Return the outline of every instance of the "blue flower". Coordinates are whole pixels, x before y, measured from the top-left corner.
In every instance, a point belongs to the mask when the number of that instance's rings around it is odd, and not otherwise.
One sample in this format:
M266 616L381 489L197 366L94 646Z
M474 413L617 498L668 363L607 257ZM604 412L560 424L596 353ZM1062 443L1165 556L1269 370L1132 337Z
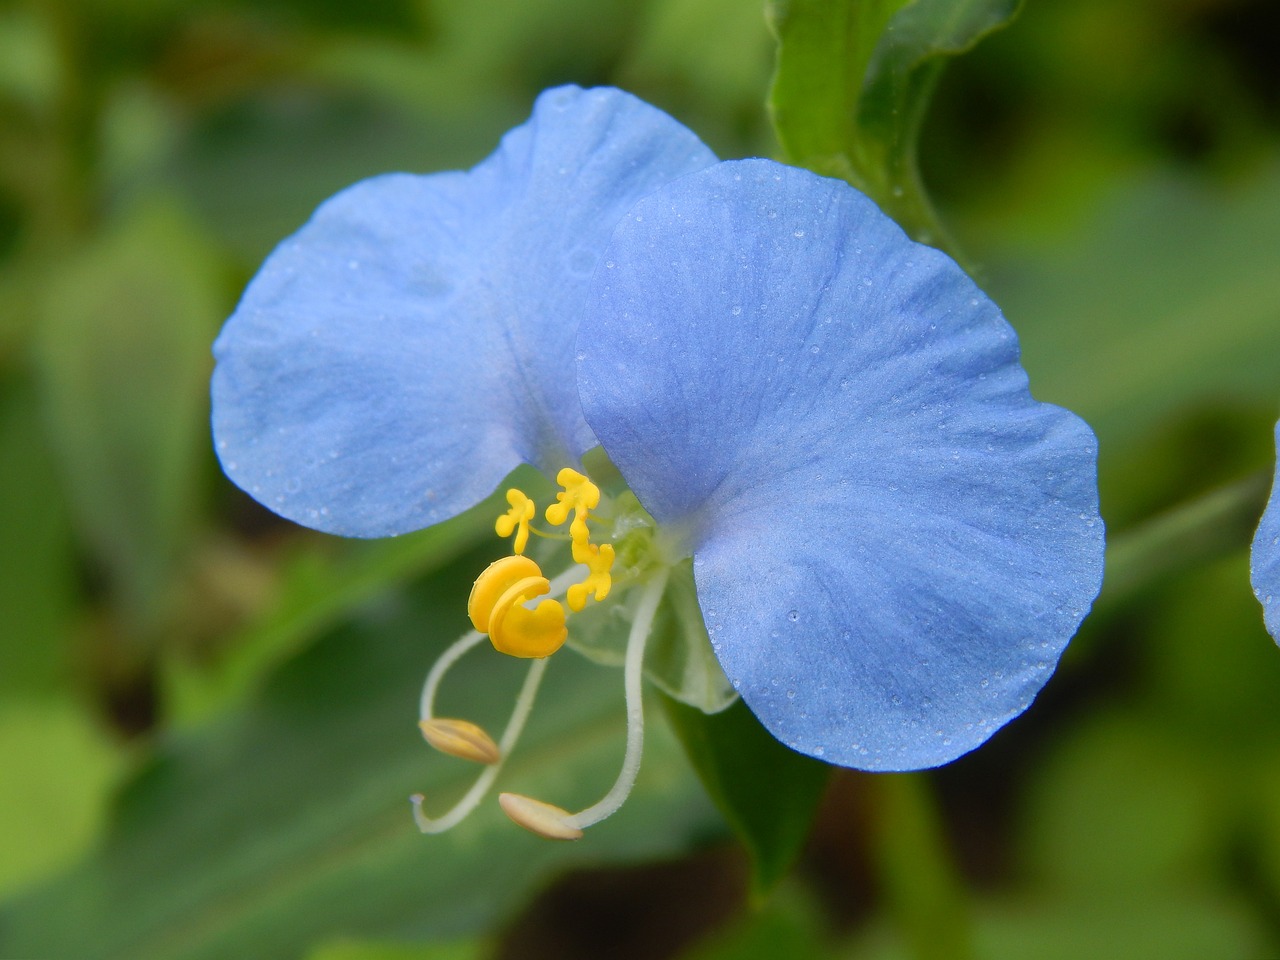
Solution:
M1276 478L1268 501L1252 544L1251 559L1251 581L1254 592L1263 607L1265 625L1272 637L1280 641L1280 463L1278 463ZM1280 450L1280 423L1276 423L1276 448Z
M572 559L591 571L547 579L523 551L535 509L518 490L497 529L516 538L516 554L484 572L469 602L476 628L433 668L423 695L423 732L436 747L491 766L457 810L474 806L519 732L543 667L588 599L630 604L625 676L630 722L625 769L605 800L579 815L510 793L500 799L513 819L547 836L570 837L618 807L639 765L641 658L669 576L689 556L709 642L732 685L771 733L801 752L864 770L911 770L943 764L976 747L1027 707L1046 681L1101 586L1103 540L1096 490L1096 439L1080 418L1030 396L1014 333L993 304L945 254L913 242L869 200L845 184L764 160L717 163L688 131L622 92L563 89L542 95L528 124L509 133L496 154L467 174L377 178L338 194L268 260L218 340L213 417L219 453L230 477L272 509L312 527L355 536L389 535L433 524L478 503L519 463L533 464L564 487L546 520L571 524ZM501 650L536 659L501 744L469 722L434 718L430 707L444 670L488 633ZM583 454L599 444L644 511L579 474ZM417 810L423 830L445 829L462 814L431 820Z

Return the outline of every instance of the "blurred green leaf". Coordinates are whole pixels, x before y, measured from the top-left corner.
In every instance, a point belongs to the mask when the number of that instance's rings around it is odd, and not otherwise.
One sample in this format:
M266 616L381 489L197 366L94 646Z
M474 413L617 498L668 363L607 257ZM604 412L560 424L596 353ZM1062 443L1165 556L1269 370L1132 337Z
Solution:
M1139 887L1126 898L1027 900L1014 902L989 901L974 913L976 954L986 960L1080 960L1084 958L1122 958L1126 960L1228 960L1232 958L1272 956L1259 929L1234 903L1210 896L1169 895L1149 896ZM849 960L910 960L915 956L894 933L882 927L858 939L843 956Z
M1007 23L1018 11L1021 0L771 0L767 9L780 45L770 102L776 130L789 161L828 176L843 178L870 196L916 239L939 247L948 244L918 172L918 138L932 90L947 59L968 51L984 36Z
M870 775L865 782L874 803L872 841L889 909L916 960L959 960L982 955L974 949L972 923L969 913L968 896L948 842L930 779L923 773Z
M297 554L282 566L283 581L273 605L228 641L228 653L215 664L189 664L179 659L170 660L167 674L170 711L176 723L191 723L244 699L265 674L360 608L411 578L433 574L482 540L492 538L492 517L500 512L497 494L488 501L448 521L416 533L372 541L334 541L337 550L327 555L316 549L316 541L308 537Z
M8 100L36 113L47 110L56 99L58 82L58 53L48 22L36 16L32 11L10 7L0 11L0 102Z
M1170 415L1206 404L1253 403L1280 410L1280 278L1275 252L1280 246L1280 162L1273 162L1242 181L1216 185L1173 174L1162 174L1116 187L1104 206L1069 240L1028 253L1025 248L990 252L990 291L1018 331L1036 397L1067 406L1088 420L1099 435L1105 477L1109 457L1121 454Z
M767 156L777 151L767 119L760 107L760 91L768 85L776 46L758 4L732 0L653 0L642 5L644 16L614 82L677 116L720 156ZM708 35L717 38L713 45L706 42Z
M1208 793L1205 768L1156 722L1140 717L1117 717L1114 713L1099 715L1072 730L1047 758L1031 787L1023 820L1030 868L1035 879L1055 892L1072 891L1078 896L1085 892L1099 902L1143 890L1143 897L1155 901L1157 892L1180 889L1205 866L1217 825Z
M0 531L0 609L3 613L3 638L0 642L0 692L29 694L53 691L68 679L70 626L76 611L75 570L69 518L56 481L56 472L45 443L31 384L15 377L0 390Z
M207 386L211 363L208 347L224 311L218 263L198 232L171 207L158 205L136 212L53 273L37 344L46 422L76 523L115 589L128 620L136 625L153 623L166 598L165 584L201 510L201 466L208 463Z
M670 721L712 800L751 853L753 868L753 886L758 897L768 892L783 877L802 849L830 774L830 766L790 750L770 735L741 700L719 713L711 715L667 697L663 701Z
M1239 546L1233 554L1168 582L1152 602L1139 638L1151 692L1147 705L1169 741L1169 749L1183 757L1178 767L1198 770L1216 793L1248 793L1256 768L1273 767L1280 744L1280 710L1275 709L1280 683L1280 655L1263 626L1261 608L1250 587L1248 549Z
M493 797L453 832L429 838L417 834L407 797L423 789L429 812L440 813L477 775L474 765L435 753L423 744L415 723L420 685L430 663L465 627L465 600L478 556L411 592L387 594L356 622L335 631L281 669L249 708L169 740L121 798L109 838L99 853L75 873L0 912L0 955L104 958L274 958L300 955L312 944L341 938L452 939L491 925L552 871L576 864L673 854L715 821L663 723L653 723L638 784L626 806L575 844L559 844L526 834L502 815ZM556 657L524 738L503 771L498 785L573 809L595 802L612 783L622 759L625 723L620 677L577 656ZM499 729L511 708L524 665L484 649L463 660L443 685L439 709Z
M10 896L68 866L88 849L103 827L108 794L122 770L122 754L95 725L84 708L66 699L10 698L0 708L0 824L0 897Z
M465 940L440 944L412 945L351 941L342 941L320 947L307 955L307 960L481 960L485 946L482 940Z
M784 885L759 908L746 913L740 922L712 937L682 956L680 960L830 960L831 952L822 934L822 923L815 903L794 885Z

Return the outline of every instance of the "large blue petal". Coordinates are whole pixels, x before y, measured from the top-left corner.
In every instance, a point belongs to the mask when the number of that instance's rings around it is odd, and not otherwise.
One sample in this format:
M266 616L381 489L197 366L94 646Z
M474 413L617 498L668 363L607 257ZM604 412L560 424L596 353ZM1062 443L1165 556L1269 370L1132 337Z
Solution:
M906 770L942 764L970 750L1027 707L1048 677L1100 588L1104 537L1096 495L1096 438L1077 416L1031 398L1013 331L993 304L946 255L910 241L873 203L843 183L765 161L724 163L677 181L637 205L615 231L579 333L579 388L587 421L640 500L660 521L682 532L693 555L700 603L721 665L764 725L793 748L841 764L872 770Z
M1277 471L1270 498L1263 515L1252 545L1251 560L1251 578L1253 589L1263 607L1265 625L1272 637L1280 641L1280 462L1278 462ZM1276 427L1276 448L1280 451L1280 422Z
M636 200L672 178L709 165L715 158L691 132L661 112L618 90L564 87L540 95L530 121L508 133L497 151L471 171L421 176L396 173L360 182L324 203L305 226L273 252L247 290L214 347L218 362L212 385L216 448L228 476L257 499L289 519L329 532L366 537L390 535L427 526L461 512L489 494L516 465L527 461L553 474L596 443L581 414L573 378L574 341L587 283L614 224Z

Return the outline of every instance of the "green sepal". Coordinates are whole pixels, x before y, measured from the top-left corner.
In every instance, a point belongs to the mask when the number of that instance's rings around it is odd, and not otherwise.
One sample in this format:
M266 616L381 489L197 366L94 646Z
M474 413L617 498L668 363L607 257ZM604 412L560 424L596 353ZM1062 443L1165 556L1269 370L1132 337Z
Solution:
M697 602L690 559L671 568L667 587L658 608L647 644L644 665L646 679L668 696L700 712L717 713L732 704L737 697L713 652ZM598 663L611 666L622 666L631 619L631 608L625 599L611 597L603 603L589 604L585 610L570 617L567 645Z

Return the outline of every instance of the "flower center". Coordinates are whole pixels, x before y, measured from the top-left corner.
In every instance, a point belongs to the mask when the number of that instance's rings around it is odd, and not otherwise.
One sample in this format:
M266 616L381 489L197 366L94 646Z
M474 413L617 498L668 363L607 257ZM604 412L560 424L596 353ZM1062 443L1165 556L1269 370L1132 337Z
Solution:
M584 610L588 600L604 601L614 585L615 544L593 542L590 525L601 502L601 490L581 473L567 467L556 474L560 490L543 515L552 528L568 525L568 534L543 531L531 526L538 507L523 491L512 488L505 495L509 508L494 524L499 537L513 536L513 554L490 564L475 581L468 600L468 613L475 629L447 649L427 674L420 705L420 728L427 742L442 752L483 765L485 769L455 806L438 818L426 815L420 793L411 798L416 823L424 833L441 833L465 818L487 793L524 727L550 656L563 645L568 635L567 618ZM563 840L580 838L583 829L611 815L621 806L635 783L643 748L642 674L644 651L668 578L668 567L655 561L653 525L629 491L612 503L611 531L623 556L619 584L643 583L643 589L634 592L623 672L627 719L626 747L621 770L614 784L600 801L575 813L521 794L501 793L500 806L514 822L543 837ZM467 720L435 716L434 701L443 676L462 655L482 643L486 634L497 651L531 661L502 738L496 741L481 727ZM573 561L588 568L584 577L576 567L549 580L534 559L523 555L530 535L570 541Z
M558 650L568 636L565 607L556 599L535 600L551 592L551 585L535 561L523 555L530 534L555 537L531 526L537 506L523 491L513 488L506 493L509 510L497 519L494 529L501 538L514 535L512 555L492 563L476 580L468 601L468 613L477 631L488 636L496 650L520 658L545 658ZM590 596L599 602L607 596L612 585L611 570L615 558L614 545L593 543L588 522L601 500L600 489L585 476L570 468L561 469L556 478L562 489L543 515L551 526L563 526L573 514L568 533L573 561L589 568L585 579L568 587L565 600L571 612L581 612Z

